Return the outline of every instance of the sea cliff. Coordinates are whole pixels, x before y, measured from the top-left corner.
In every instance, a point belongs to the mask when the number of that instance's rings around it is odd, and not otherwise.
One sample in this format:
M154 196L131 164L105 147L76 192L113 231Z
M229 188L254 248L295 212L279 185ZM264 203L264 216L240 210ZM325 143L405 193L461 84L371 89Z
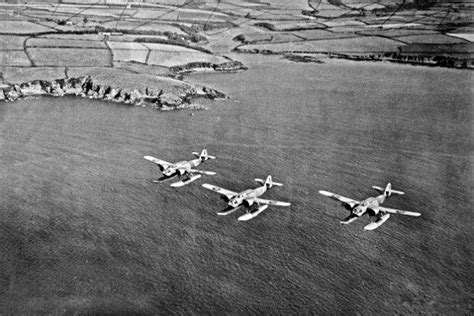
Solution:
M56 96L73 95L95 99L102 99L110 101L133 105L149 106L159 109L181 108L190 106L193 98L200 97L212 99L221 98L226 98L225 94L214 89L201 86L183 85L176 89L161 89L158 87L146 87L143 89L127 89L126 87L114 86L95 80L90 76L79 76L81 77L64 78L52 80L35 80L18 84L8 84L0 89L0 101L11 102L24 97L45 95Z

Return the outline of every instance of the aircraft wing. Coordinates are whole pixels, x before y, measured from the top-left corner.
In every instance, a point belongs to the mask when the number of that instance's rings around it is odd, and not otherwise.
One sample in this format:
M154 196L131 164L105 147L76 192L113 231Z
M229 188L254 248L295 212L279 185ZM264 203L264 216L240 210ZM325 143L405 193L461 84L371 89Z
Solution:
M167 167L170 165L172 165L172 163L167 162L163 160L150 156L144 156L144 160L145 159L154 163L158 165L159 166L161 171L162 171Z
M225 196L229 199L238 194L238 193L225 189L209 184L205 183L206 184L201 185L205 188L218 193Z
M208 171L193 169L188 169L190 170L186 170L193 173L198 173L208 175L215 175L216 173L212 171Z
M283 202L274 200L270 200L258 198L256 198L255 201L262 204L265 204L277 206L290 206L291 204L287 202Z
M332 193L324 190L320 190L319 193L323 195L339 201L349 205L352 207L357 204L360 203L359 201L355 200L342 196L338 194Z
M401 210L389 208L383 207L380 206L379 209L380 211L395 214L399 214L403 215L414 216L416 217L421 216L421 213L408 211Z

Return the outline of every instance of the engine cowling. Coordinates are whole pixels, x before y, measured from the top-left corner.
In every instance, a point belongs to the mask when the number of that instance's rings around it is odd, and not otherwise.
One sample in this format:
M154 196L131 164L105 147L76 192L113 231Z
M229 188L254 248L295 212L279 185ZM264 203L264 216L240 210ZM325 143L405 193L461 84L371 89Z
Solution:
M233 207L237 207L243 203L244 201L243 202L242 198L235 197L231 199L230 200L228 204L228 205Z
M355 209L358 205L359 204L352 204L346 203L342 203L342 204L346 210L351 211Z
M253 199L247 199L243 201L243 204L247 207L251 207L255 202L255 200Z

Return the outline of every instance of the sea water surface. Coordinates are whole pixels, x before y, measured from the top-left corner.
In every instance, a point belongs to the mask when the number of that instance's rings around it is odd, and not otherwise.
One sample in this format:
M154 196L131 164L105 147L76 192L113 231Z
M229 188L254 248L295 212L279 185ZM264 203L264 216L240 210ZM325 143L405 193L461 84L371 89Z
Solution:
M473 307L472 164L472 74L468 71L373 63L329 62L322 64L300 64L270 56L236 56L251 68L234 74L193 74L185 80L214 87L230 95L230 100L205 102L209 110L164 112L81 98L36 98L0 104L0 226L0 313L187 313L191 312L292 313L426 313L467 313ZM371 232L362 230L369 220L366 216L348 226L338 224L348 213L340 204L317 193L323 188L358 200L377 193L370 186L389 183L407 194L390 198L386 206L421 212L420 219L393 215L381 228ZM293 203L287 208L272 206L250 222L239 222L237 213L223 217L215 214L226 206L218 195L201 187L206 182L237 191L258 185L252 180L269 175L285 185L266 192L266 197ZM179 190L151 182L159 176L159 169L142 157L149 154L170 162L194 158L190 153L205 148L218 159L204 163L199 169L217 171L216 176L206 176Z

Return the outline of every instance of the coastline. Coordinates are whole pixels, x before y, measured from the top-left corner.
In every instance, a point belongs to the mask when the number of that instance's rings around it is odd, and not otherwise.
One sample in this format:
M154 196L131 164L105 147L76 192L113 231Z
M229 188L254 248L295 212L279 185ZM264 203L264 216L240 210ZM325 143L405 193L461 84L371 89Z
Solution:
M239 53L269 55L280 55L284 58L297 62L314 62L319 63L322 61L317 57L322 57L333 59L342 59L354 61L375 61L388 62L400 64L406 64L431 67L438 67L460 69L467 69L474 70L474 59L470 58L457 58L452 56L436 55L421 55L413 54L411 55L394 52L376 53L361 53L355 54L332 52L319 52L297 51L277 51L253 49L241 49L237 47L232 51Z
M184 83L180 85L160 88L160 85L151 87L147 86L140 89L123 86L99 80L89 75L85 76L62 78L51 80L34 80L18 84L8 84L0 89L0 101L12 102L25 97L34 96L42 96L46 95L53 96L75 95L92 99L99 99L137 106L150 107L165 110L183 108L192 106L192 99L198 97L211 99L226 98L225 94L212 88Z
M331 6L333 16L322 16L323 8L313 9L311 1L291 8L289 16L280 16L279 8L263 3L253 9L247 8L239 15L230 7L217 7L211 10L204 4L197 4L195 8L181 8L175 4L168 7L174 10L164 13L161 6L143 6L137 3L125 5L119 1L117 5L104 2L104 6L94 8L92 12L75 11L82 10L79 5L71 3L69 7L28 4L14 5L2 3L5 13L0 34L2 68L0 72L0 100L11 101L30 95L43 95L60 96L69 94L161 109L171 109L189 107L194 96L212 99L227 97L223 93L211 88L192 85L182 80L187 75L198 72L233 72L246 70L248 65L231 58L243 54L277 55L294 62L323 63L330 60L372 61L418 66L474 70L473 43L470 39L471 30L466 23L466 7L450 8L453 16L432 17L432 9L394 13L381 20L391 10L389 6L383 12L367 8L346 13L346 6ZM430 16L438 25L414 23L404 13L416 14L418 22ZM265 15L255 14L254 10L268 10ZM30 10L25 14L19 9ZM62 15L55 16L57 9Z

